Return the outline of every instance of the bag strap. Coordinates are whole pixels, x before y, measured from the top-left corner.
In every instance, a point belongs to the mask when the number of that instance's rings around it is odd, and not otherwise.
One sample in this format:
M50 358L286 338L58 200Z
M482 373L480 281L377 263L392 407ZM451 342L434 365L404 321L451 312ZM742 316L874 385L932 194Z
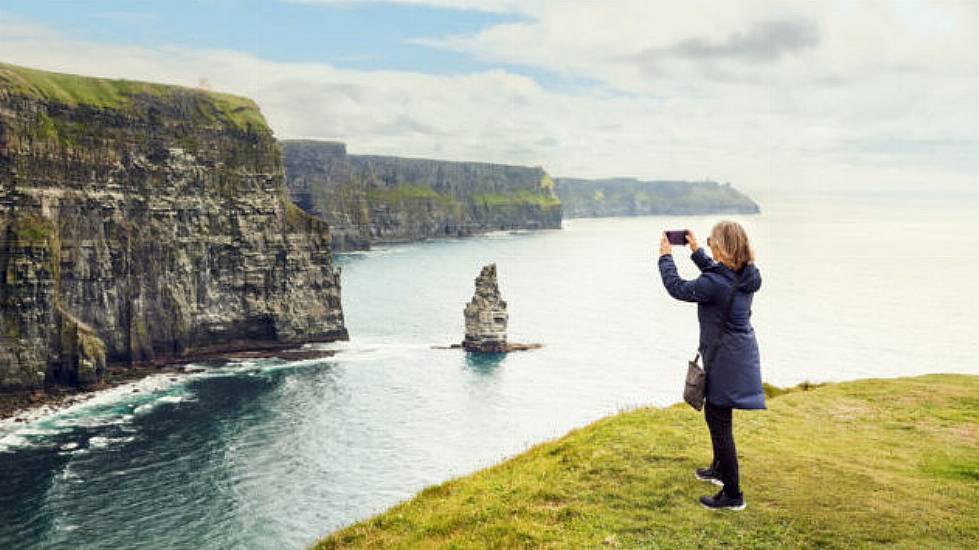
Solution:
M718 328L718 333L713 346L710 351L709 359L705 356L705 370L712 364L720 347L721 341L727 330L726 326L732 308L735 295L740 288L742 279L746 272L743 269L742 272L737 278L733 285L727 300L724 312L721 318Z

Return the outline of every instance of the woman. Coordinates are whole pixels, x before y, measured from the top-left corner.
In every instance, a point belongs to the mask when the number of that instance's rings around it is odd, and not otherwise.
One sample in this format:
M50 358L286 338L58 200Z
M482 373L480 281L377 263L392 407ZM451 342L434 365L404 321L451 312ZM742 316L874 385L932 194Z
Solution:
M717 495L700 497L701 504L708 509L745 509L745 502L740 486L737 455L732 432L732 409L765 409L765 397L761 381L759 351L750 319L753 294L759 290L761 283L760 273L754 264L754 255L743 227L736 222L722 221L715 225L707 241L713 260L699 247L695 235L688 230L686 240L692 252L692 259L702 273L696 280L686 281L679 277L672 256L672 248L664 233L660 246L659 267L663 283L670 295L679 300L697 302L700 331L699 349L707 375L705 415L713 446L713 461L710 467L695 471L696 478L724 486ZM725 327L719 327L729 306Z

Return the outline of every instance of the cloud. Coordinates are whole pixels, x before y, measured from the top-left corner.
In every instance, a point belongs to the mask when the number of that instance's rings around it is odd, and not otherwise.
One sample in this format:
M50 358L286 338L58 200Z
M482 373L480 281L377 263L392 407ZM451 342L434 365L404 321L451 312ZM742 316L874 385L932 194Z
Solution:
M665 80L690 79L681 85L697 84L707 69L740 77L785 80L821 78L853 79L881 67L916 66L944 72L979 71L975 38L979 32L979 11L968 2L895 2L868 0L861 2L790 2L755 0L721 3L704 0L688 0L683 4L628 0L565 3L544 1L526 3L525 20L495 25L475 33L421 38L414 43L469 54L483 61L529 66L571 76L596 80L628 92L661 90Z
M819 45L819 34L816 25L812 21L780 20L755 23L745 32L734 32L720 43L704 37L690 38L686 39L667 51L679 56L695 59L720 59L725 58L764 62L776 60L785 54L790 54Z
M798 54L815 48L819 45L820 37L816 23L810 20L782 19L750 23L747 30L733 32L721 40L704 36L685 38L676 43L663 47L651 47L637 54L608 58L607 63L634 63L645 75L655 78L665 78L676 72L677 62L686 63L689 68L697 68L702 76L715 81L742 81L757 78L757 74L743 70L747 66L774 63L785 56ZM830 83L834 81L831 76L818 77L823 82ZM729 62L738 63L733 68Z
M308 137L345 140L352 152L540 165L556 176L715 179L730 181L761 199L805 189L969 188L979 181L979 112L974 103L979 85L979 12L966 4L944 3L921 10L899 11L891 3L709 3L684 6L633 1L568 3L543 0L519 9L528 19L500 24L469 35L426 37L427 46L462 52L488 62L542 69L532 77L503 68L456 75L433 75L418 71L347 70L324 63L278 62L235 51L137 47L95 43L7 17L0 18L0 60L52 70L111 77L151 80L194 86L204 77L214 89L253 97L281 138ZM570 89L548 79L551 73L598 84ZM639 55L658 51L655 74L647 71ZM487 3L431 0L456 7Z

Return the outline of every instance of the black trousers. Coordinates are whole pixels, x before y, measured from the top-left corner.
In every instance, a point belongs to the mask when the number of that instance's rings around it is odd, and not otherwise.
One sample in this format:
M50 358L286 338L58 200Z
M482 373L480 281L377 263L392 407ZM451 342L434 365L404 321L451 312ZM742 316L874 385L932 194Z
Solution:
M712 468L719 473L724 484L724 493L731 497L737 497L741 495L741 491L739 483L739 471L737 455L733 434L732 423L732 408L714 406L708 401L704 406L706 420L711 436L714 457Z

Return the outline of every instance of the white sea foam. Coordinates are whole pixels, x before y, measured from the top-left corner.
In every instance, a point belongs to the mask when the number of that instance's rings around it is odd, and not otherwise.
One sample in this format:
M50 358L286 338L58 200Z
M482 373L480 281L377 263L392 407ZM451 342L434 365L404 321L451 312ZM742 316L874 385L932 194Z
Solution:
M74 418L86 411L126 400L139 393L151 393L165 390L175 384L167 375L162 374L151 376L129 383L119 385L109 389L88 393L84 393L71 396L59 405L46 405L25 411L11 418L0 420L0 434L16 431L21 432L27 427L32 426L43 420L55 420L63 418Z
M96 436L89 439L88 443L89 449L103 449L131 442L135 440L135 436L119 437L114 437Z
M396 254L402 254L410 250L417 248L417 244L402 243L391 246L377 246L366 252L366 255L371 256L376 256Z
M16 417L0 421L0 453L30 446L45 445L47 437L79 428L96 428L102 426L129 424L133 418L132 412L124 407L127 401L164 399L172 397L166 394L192 377L202 375L206 372L182 376L174 380L172 374L160 374L150 376L105 390L74 396L59 407L46 406L26 411Z
M10 433L0 437L0 452L3 452L27 446L30 444L30 441L26 438L16 433Z
M69 463L63 470L59 476L61 481L76 482L81 482L82 480L78 474L74 472Z
M185 400L185 396L181 395L167 395L159 398L158 402L163 403L178 403Z
M493 231L485 233L481 235L482 238L491 239L502 239L511 238L515 234L516 230L501 230L497 231Z
M346 342L338 343L333 347L338 353L342 352L342 356L336 360L343 363L370 362L403 356L407 353L427 353L432 351L432 345L447 345L447 342L439 343L424 343L412 342L359 340L354 342ZM324 361L322 359L300 362L290 363L290 366L297 366L307 363Z
M80 428L95 428L107 426L121 426L124 431L133 432L132 422L137 417L145 415L163 404L175 404L192 400L192 396L185 390L189 381L200 379L233 376L256 376L281 369L294 368L318 362L323 359L315 359L290 362L272 359L250 359L231 363L218 368L192 365L196 372L186 374L160 373L105 390L73 396L59 406L48 405L26 411L16 417L0 420L0 453L28 447L52 445L49 437ZM95 443L89 445L98 449L104 441L94 437ZM82 449L61 449L75 454ZM316 344L316 349L321 349L322 344Z

